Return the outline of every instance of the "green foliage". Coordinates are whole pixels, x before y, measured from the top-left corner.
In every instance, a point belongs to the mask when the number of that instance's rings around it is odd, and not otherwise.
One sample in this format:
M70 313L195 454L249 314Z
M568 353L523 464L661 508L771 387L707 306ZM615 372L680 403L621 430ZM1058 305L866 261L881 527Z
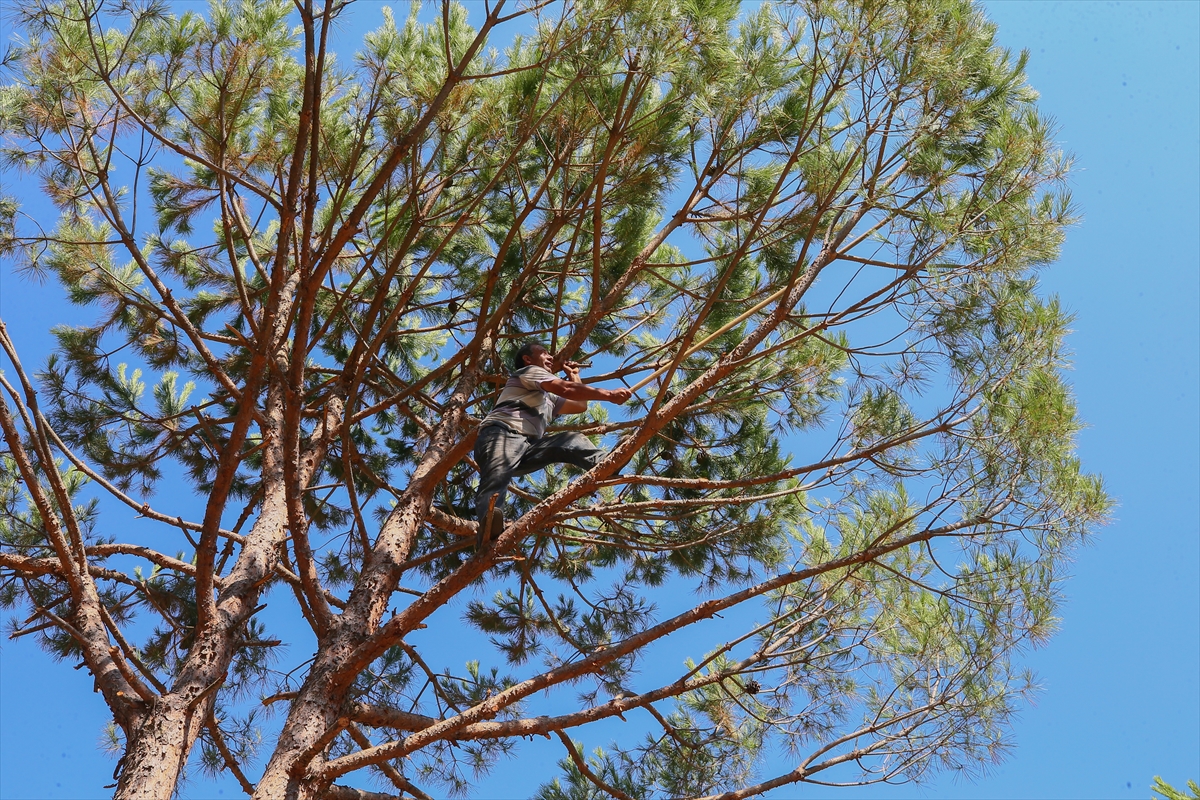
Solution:
M1164 781L1159 776L1155 776L1151 789L1165 800L1193 800L1200 797L1200 786L1194 781L1189 780L1187 784L1187 792L1178 790Z
M587 770L609 785L631 797L641 799L649 796L650 787L638 782L642 776L632 763L618 755L612 757L601 748L596 748L591 756L586 757ZM558 762L564 776L541 786L534 796L535 800L601 800L613 796L596 785L594 781L583 773L572 759L568 758ZM584 749L576 741L574 746L578 752Z

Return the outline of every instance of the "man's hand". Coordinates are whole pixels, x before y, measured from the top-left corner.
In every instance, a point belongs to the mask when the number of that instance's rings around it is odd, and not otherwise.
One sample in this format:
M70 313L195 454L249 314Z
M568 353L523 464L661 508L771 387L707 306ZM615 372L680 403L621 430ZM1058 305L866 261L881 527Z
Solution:
M572 361L568 361L563 364L562 370L568 381L576 383L581 383L580 374L580 369L583 365Z
M605 400L614 404L623 404L627 402L631 399L633 392L627 388L621 388L623 389L609 390L611 396Z

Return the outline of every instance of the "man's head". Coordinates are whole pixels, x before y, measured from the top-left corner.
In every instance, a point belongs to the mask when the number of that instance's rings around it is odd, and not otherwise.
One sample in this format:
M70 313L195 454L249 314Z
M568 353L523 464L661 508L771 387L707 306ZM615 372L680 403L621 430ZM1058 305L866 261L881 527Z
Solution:
M553 363L553 357L543 345L537 342L530 341L525 343L516 353L513 360L514 369L519 370L529 366L539 366L547 370L551 370Z

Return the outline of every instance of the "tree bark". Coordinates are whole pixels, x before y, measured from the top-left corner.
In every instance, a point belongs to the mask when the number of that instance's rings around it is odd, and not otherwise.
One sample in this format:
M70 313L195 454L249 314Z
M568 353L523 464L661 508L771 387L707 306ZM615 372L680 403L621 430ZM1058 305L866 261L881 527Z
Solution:
M215 690L189 699L183 693L171 693L152 700L147 715L130 737L121 765L121 771L115 798L121 800L137 798L172 798L179 776L201 727L207 707Z
M314 665L292 706L271 758L254 794L255 800L316 800L328 787L328 781L315 780L312 763L349 721L346 715L347 695L360 669L348 668L356 652L379 628L389 598L414 547L422 525L429 512L437 483L464 454L459 440L465 417L464 409L477 380L470 371L459 382L442 422L434 431L428 447L405 492L385 522L343 614L334 620L326 640L321 642Z
M181 672L168 693L156 698L140 723L127 730L128 744L114 800L171 800L179 776L236 651L236 638L247 619L254 613L262 588L274 573L279 559L279 547L287 534L287 514L284 487L282 439L276 433L282 418L282 393L276 382L271 385L267 401L269 426L263 460L264 502L253 526L215 604L215 610L207 626L198 626L194 642Z

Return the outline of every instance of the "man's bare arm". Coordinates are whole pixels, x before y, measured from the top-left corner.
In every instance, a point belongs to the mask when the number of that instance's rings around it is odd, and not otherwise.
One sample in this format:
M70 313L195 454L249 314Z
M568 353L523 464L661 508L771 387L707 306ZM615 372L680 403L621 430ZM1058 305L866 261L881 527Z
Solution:
M633 392L624 388L614 390L592 387L580 382L577 368L566 367L566 371L572 380L555 379L539 382L542 389L563 398L567 401L559 411L564 414L582 413L586 411L588 401L594 400L618 404L623 404L631 398Z

